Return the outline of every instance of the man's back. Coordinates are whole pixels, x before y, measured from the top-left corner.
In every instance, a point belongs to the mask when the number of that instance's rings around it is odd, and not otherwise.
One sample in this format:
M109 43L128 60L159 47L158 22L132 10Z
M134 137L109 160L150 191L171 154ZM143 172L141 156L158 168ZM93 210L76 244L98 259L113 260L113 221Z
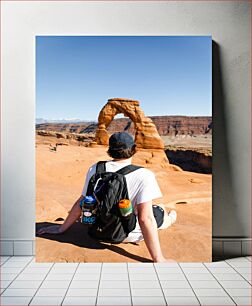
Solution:
M133 206L145 202L158 198L162 197L162 195L156 180L154 173L148 169L144 168L140 168L135 171L130 173L125 176L129 195L129 199L131 200ZM126 166L131 164L131 159L126 159L122 161L106 161L106 172L115 172ZM82 195L85 196L86 194L88 183L91 177L95 174L96 170L96 163L90 167L88 172L86 178L85 184L83 188Z

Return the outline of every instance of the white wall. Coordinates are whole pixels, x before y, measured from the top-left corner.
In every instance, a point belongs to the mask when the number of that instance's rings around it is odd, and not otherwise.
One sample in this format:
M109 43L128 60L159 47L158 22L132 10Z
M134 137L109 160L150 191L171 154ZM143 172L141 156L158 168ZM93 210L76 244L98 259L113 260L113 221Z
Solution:
M88 2L10 1L2 3L2 110L2 157L1 234L3 242L2 253L9 253L11 249L18 254L22 240L29 253L34 239L35 204L35 35L211 35L216 44L214 48L214 106L214 182L213 237L250 237L250 231L250 83L250 4L245 2L225 1L162 2L157 1L117 2L112 1L104 2Z

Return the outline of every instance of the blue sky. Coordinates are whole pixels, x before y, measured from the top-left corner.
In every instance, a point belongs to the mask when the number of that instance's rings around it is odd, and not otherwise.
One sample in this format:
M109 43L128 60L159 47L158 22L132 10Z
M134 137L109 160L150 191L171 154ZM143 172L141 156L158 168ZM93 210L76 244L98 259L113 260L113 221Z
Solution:
M100 110L106 103L109 98L120 97L135 99L140 101L140 106L146 115L166 115L211 116L212 104L212 70L212 56L211 52L212 41L210 36L37 36L36 41L36 118L53 119L63 119L76 118L86 120L96 120Z

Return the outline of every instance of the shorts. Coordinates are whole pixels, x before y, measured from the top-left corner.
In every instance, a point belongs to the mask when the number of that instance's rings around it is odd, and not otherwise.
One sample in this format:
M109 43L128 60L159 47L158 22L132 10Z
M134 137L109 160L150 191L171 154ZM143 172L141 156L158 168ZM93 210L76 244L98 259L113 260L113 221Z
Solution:
M138 224L138 220L135 229L131 232L130 232L128 236L123 242L126 243L137 243L143 240L143 237L139 223ZM155 218L157 225L157 226L159 229L162 225L164 221L164 209L157 205L153 205L153 214Z
M159 206L155 205L153 205L153 214L155 218L157 225L158 228L161 227L164 221L164 209Z

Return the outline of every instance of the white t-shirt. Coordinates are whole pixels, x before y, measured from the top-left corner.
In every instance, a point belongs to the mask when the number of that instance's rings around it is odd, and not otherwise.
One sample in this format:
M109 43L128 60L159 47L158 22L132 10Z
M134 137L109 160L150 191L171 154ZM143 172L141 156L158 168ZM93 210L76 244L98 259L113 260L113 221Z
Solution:
M138 204L146 202L162 197L162 194L158 185L157 181L153 172L148 169L144 168L140 168L126 175L125 175L129 197L133 207ZM131 158L119 162L111 161L107 161L105 165L107 172L115 172L124 167L131 164ZM96 163L89 168L87 173L86 180L82 191L82 195L85 196L87 191L88 183L91 177L95 174L96 170Z

